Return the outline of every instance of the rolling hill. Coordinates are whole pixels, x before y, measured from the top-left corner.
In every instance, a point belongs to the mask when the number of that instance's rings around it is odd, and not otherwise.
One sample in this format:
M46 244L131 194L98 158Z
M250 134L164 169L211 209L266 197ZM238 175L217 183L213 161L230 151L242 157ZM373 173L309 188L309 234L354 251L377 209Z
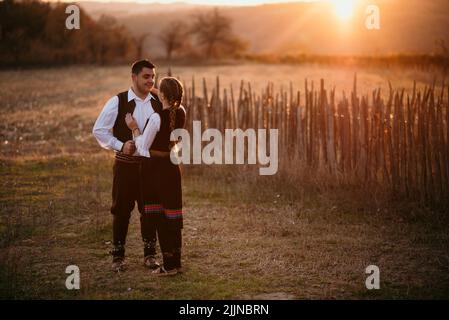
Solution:
M408 53L435 53L444 50L437 42L442 39L449 48L449 1L445 0L426 1L422 0L358 0L352 19L348 21L339 20L332 5L325 2L304 2L260 5L259 6L219 7L220 11L232 19L234 31L242 38L248 41L250 45L249 49L250 53L266 53L283 54L300 53L334 55L362 55ZM152 36L146 40L146 49L154 56L163 54L162 46L157 37L158 33L168 24L175 20L189 22L196 13L212 10L210 6L191 5L183 3L164 4L118 3L81 2L81 6L96 19L102 14L114 16L136 36L150 31ZM365 26L365 9L368 4L377 4L380 10L380 30L368 30Z

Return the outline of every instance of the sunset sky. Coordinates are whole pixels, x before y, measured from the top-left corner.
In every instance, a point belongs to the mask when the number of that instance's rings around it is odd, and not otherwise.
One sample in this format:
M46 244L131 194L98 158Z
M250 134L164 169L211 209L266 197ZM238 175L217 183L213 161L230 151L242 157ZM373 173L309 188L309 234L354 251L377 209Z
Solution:
M324 0L79 0L77 2L93 1L96 2L126 2L149 3L186 3L193 4L216 5L254 5L272 3L302 2L306 2L323 1ZM73 0L61 0L64 2L73 2ZM339 1L352 1L350 0L336 0ZM325 0L324 1L335 1L333 0ZM49 0L52 1L59 1L57 0Z
M115 18L136 36L144 33L150 28L154 34L162 32L169 22L175 19L173 12L184 10L187 15L193 14L195 10L208 10L212 6L227 6L221 10L232 22L232 27L249 45L249 52L254 53L294 54L298 52L316 54L363 54L428 53L442 52L445 46L438 43L448 44L449 40L448 28L449 24L449 0L421 0L284 0L156 0L60 0L76 2L93 18L98 20L101 15L109 15ZM367 12L368 5L378 5L378 28L370 29L366 27L366 20L373 15ZM163 54L163 47L153 44L152 49L153 54ZM267 35L275 35L267 42ZM273 4L264 6L260 4Z
M251 6L265 4L285 3L300 2L329 2L333 3L335 7L336 15L345 20L352 15L353 8L357 1L358 0L79 0L75 2L84 2L88 1L93 2L100 2L109 3L107 2L124 3L128 2L133 3L149 4L152 3L164 4L183 3L199 5L209 5L216 6L214 5L227 6ZM64 2L72 2L75 0L62 0ZM49 1L61 1L61 0L46 0Z

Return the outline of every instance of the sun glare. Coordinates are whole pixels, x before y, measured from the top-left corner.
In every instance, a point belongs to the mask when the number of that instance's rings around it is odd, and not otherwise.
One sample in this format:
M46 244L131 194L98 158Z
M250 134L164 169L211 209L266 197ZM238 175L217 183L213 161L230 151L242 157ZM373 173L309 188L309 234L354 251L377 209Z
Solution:
M354 0L333 0L336 14L340 19L345 20L349 19L352 16L354 7Z

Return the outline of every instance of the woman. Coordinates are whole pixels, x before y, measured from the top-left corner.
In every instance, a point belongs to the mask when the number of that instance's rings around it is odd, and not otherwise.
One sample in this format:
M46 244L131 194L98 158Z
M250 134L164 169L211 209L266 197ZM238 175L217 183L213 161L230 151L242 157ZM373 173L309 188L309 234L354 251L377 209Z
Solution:
M163 257L163 266L152 272L159 275L174 275L181 271L181 255L182 239L181 230L183 226L181 178L179 166L172 163L170 159L170 152L176 143L170 140L170 134L175 129L184 127L186 114L181 104L183 93L183 87L177 79L172 77L165 77L160 82L158 96L163 106L162 110L152 114L148 120L143 133L139 131L137 124L131 114L127 114L125 119L128 126L132 131L135 138L136 149L140 155L145 156L142 165L142 194L145 212L141 223L155 222L157 226L157 231Z

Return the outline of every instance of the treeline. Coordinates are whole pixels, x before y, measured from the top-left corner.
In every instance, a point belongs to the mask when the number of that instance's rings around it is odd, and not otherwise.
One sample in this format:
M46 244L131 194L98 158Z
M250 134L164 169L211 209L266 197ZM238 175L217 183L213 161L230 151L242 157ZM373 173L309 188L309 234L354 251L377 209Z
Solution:
M226 58L241 58L247 51L250 44L232 31L232 20L228 17L224 15L216 8L211 11L192 15L187 19L177 20L173 21L163 29L158 37L163 46L165 53L165 59L169 61L186 59L191 62L209 60L218 60ZM184 22L189 20L189 23Z
M71 4L65 3L50 4L35 0L16 1L12 0L4 0L0 5L0 67L7 67L37 65L50 65L84 63L106 64L128 62L136 57L137 53L136 42L127 29L117 23L114 18L103 16L97 21L92 20L80 7L80 29L74 29L70 30L66 28L66 20L68 16L65 9Z
M413 66L426 68L431 67L443 68L443 70L449 70L449 53L444 52L437 54L405 54L375 55L368 56L358 55L351 56L351 55L344 56L332 55L302 54L293 55L259 54L245 54L241 57L248 61L252 61L261 63L284 64L302 64L309 63L325 65L354 66L366 67L367 66L387 67L394 66L403 66L401 67Z

